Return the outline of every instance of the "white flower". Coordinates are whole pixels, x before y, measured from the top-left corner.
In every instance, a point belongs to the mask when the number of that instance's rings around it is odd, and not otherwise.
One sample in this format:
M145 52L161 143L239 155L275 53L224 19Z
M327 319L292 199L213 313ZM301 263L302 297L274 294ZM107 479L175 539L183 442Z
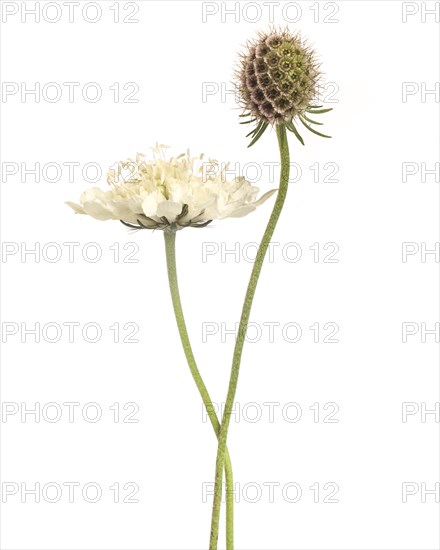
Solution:
M111 189L104 191L95 187L82 193L79 204L71 202L66 203L77 213L89 215L99 220L119 220L130 227L154 229L193 227L200 227L206 225L215 219L244 216L268 199L277 190L271 190L256 200L259 189L253 186L243 177L236 177L228 181L226 177L227 165L221 169L217 161L202 162L203 155L197 158L190 157L189 151L166 161L165 154L166 146L158 145L153 149L153 159L147 162L145 155L137 154L135 160L131 159L119 163L117 169L109 171L107 179Z

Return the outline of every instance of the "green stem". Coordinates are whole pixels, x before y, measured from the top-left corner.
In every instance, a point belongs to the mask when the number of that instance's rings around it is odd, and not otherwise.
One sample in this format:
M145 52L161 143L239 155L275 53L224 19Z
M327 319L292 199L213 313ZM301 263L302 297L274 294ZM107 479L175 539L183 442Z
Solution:
M234 352L228 391L218 442L215 477L215 488L213 504L210 543L209 550L217 550L221 501L222 493L223 469L225 463L227 438L231 414L234 402L238 380L242 352L253 300L265 255L279 218L287 194L290 168L290 158L285 126L280 124L276 128L281 160L281 167L280 184L276 201L257 253L245 296Z
M191 346L187 330L180 298L178 283L176 263L175 244L176 232L173 230L165 230L164 232L168 277L174 311L177 324L183 348L191 373L201 396L211 423L218 438L220 431L220 423L215 412L209 393L205 385L197 366ZM233 509L234 505L233 486L233 477L232 466L228 450L225 446L224 455L224 466L226 482L226 546L227 550L233 550Z

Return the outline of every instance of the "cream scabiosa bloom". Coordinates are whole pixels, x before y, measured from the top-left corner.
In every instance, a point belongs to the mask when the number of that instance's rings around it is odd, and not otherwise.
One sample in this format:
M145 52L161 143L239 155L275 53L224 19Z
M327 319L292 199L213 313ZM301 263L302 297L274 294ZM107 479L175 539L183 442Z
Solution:
M188 152L167 160L165 155L166 145L156 145L151 160L147 161L145 155L137 154L135 159L118 163L117 168L109 171L107 179L111 189L104 191L95 187L82 193L79 204L66 202L77 213L86 214L100 220L119 220L130 227L138 229L180 229L184 227L203 227L215 219L245 216L269 198L277 190L271 190L257 200L258 188L253 186L242 176L226 180L227 165L222 169L216 160L203 161L203 155L197 158L191 157Z

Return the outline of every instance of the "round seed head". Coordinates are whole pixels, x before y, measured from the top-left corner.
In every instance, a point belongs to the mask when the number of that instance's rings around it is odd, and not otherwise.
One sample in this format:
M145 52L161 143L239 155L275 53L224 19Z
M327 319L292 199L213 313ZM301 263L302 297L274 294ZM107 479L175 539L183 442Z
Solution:
M300 36L287 30L273 30L267 34L260 34L255 41L249 44L247 50L242 56L238 74L240 98L243 108L259 121L275 124L280 123L287 123L300 114L310 105L315 97L320 74L318 70L314 52L306 46Z

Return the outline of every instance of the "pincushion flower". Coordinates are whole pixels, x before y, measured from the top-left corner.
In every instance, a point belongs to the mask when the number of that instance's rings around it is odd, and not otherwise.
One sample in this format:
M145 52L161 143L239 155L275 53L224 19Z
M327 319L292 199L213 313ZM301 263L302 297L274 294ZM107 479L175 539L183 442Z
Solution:
M259 139L269 125L283 125L296 136L304 146L304 142L295 125L297 120L314 134L324 137L330 137L315 130L312 125L323 125L309 117L330 111L332 109L321 109L320 105L315 104L319 82L321 75L314 51L306 45L299 33L293 33L288 29L272 29L266 33L260 32L256 39L248 42L245 52L241 54L239 67L236 72L240 101L244 111L241 117L251 117L242 124L255 123L255 128L247 135L252 137L251 146Z
M177 276L176 253L176 232L185 227L204 227L213 220L247 215L268 199L277 189L269 191L257 199L259 190L243 177L227 178L228 165L222 165L214 160L203 161L203 156L191 157L189 151L167 160L165 152L168 147L157 144L152 150L152 157L149 161L145 155L139 154L133 159L118 163L116 168L109 171L107 180L110 187L105 191L95 187L82 193L79 204L72 202L66 202L76 213L88 215L98 220L118 220L133 229L163 229L169 285L177 325L188 366L203 402L216 436L220 433L220 422L195 360L188 335L181 302ZM232 466L226 446L223 454L227 493L227 515L229 525L233 517L233 486ZM228 550L232 549L232 529L228 527Z
M153 148L152 160L147 160L145 155L139 154L133 159L118 163L117 168L109 171L107 180L111 188L105 191L95 187L82 193L79 204L66 202L75 212L88 215L99 220L119 220L130 227L138 229L181 229L185 227L203 227L216 219L220 220L229 217L241 217L251 212L268 199L276 190L271 190L257 200L259 189L240 176L228 180L226 176L228 165L221 168L219 163L213 159L203 163L204 156L191 157L189 151L167 161L165 153L166 146L158 145Z
M290 157L287 130L293 133L303 146L304 142L295 125L297 121L318 136L329 137L315 130L311 125L322 125L311 117L330 111L315 103L318 82L321 76L314 52L305 43L298 33L294 33L288 29L280 30L272 28L266 33L260 32L256 39L248 42L247 49L241 56L239 68L236 74L241 105L243 109L241 116L245 120L240 124L256 124L247 137L251 136L250 146L256 143L270 124L276 131L280 155L280 183L275 203L257 252L244 299L234 350L228 388L218 440L218 445L215 472L215 481L209 550L217 550L220 522L220 513L222 498L223 472L227 463L227 438L239 377L243 349L253 301L266 253L279 219L288 191L290 168ZM233 550L233 516L232 507L226 509L226 524L227 550ZM226 495L228 495L228 482L226 478Z
M280 154L280 182L278 190L271 190L257 199L259 189L242 177L227 178L228 165L220 170L220 164L213 160L203 161L203 155L192 158L188 152L167 160L164 145L154 147L151 160L140 154L119 164L108 172L109 188L105 191L95 187L86 191L81 195L79 204L71 202L66 203L77 213L88 215L99 220L118 220L133 229L161 229L164 237L168 280L177 326L188 366L203 402L217 440L217 452L209 550L217 550L218 544L224 476L226 504L226 550L234 550L234 497L235 487L227 440L239 377L244 345L253 302L263 263L287 196L290 170L290 157L287 129L304 144L295 125L297 120L315 134L327 137L313 129L311 125L322 124L308 117L331 111L315 104L316 87L320 75L313 51L308 48L298 34L285 30L270 29L268 33L260 33L256 41L248 43L248 51L242 55L240 68L238 72L240 96L243 109L244 124L256 123L251 133L251 146L261 137L270 124L275 128ZM245 216L267 200L276 191L277 195L254 261L245 296L235 343L225 405L221 418L217 414L209 393L198 368L190 342L182 307L178 283L176 257L176 236L183 227L202 227L217 219ZM189 444L187 453L195 454ZM208 287L207 294L216 290Z

